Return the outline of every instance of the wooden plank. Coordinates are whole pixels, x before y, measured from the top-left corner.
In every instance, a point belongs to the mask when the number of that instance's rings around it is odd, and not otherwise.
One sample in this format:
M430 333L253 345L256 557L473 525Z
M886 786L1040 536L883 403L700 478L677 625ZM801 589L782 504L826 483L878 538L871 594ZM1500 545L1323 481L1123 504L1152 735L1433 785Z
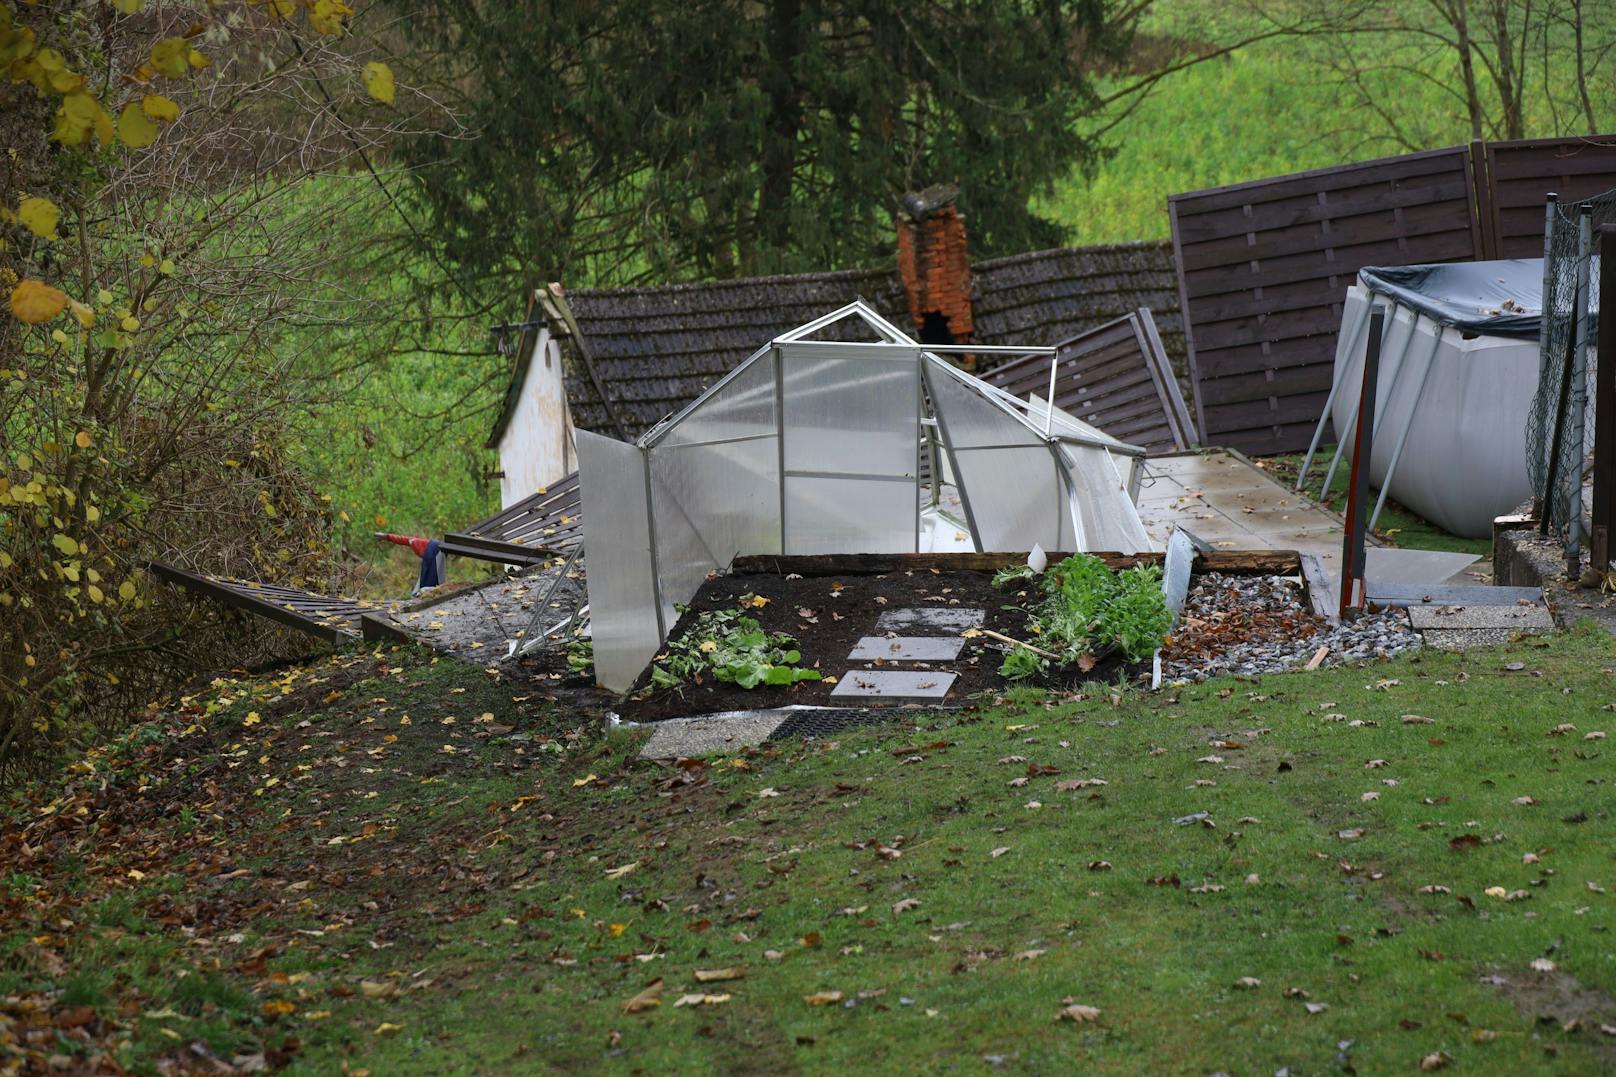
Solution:
M1364 215L1420 206L1439 201L1465 202L1469 196L1469 180L1463 172L1456 170L1450 175L1441 175L1434 182L1413 186L1389 186L1385 181L1298 194L1287 199L1249 206L1250 211L1239 216L1229 213L1204 213L1187 220L1184 225L1184 242L1190 244L1266 231L1295 229Z
M1302 552L1299 556L1304 594L1313 613L1325 619L1332 625L1339 623L1339 612L1328 572L1318 554Z
M1192 401L1198 429L1205 435L1210 432L1203 407L1201 396L1201 377L1194 334L1194 326L1186 269L1183 262L1180 234L1182 227L1178 202L1170 197L1168 204L1171 238L1177 290L1185 340L1188 373L1192 392Z
M883 574L908 571L961 571L994 572L1011 565L1026 563L1026 552L853 554L823 555L753 555L737 557L730 568L734 575L778 575L795 574L807 577L828 577ZM1197 572L1216 572L1237 575L1299 575L1303 569L1297 551L1264 549L1208 551L1197 555L1195 563ZM1158 552L1131 554L1101 551L1090 551L1114 571L1139 564L1161 564L1165 555ZM1048 553L1050 564L1071 555L1067 553Z
M1419 177L1463 168L1463 146L1454 146L1416 153L1332 166L1169 196L1169 204L1178 204L1185 215L1227 209L1302 193L1333 189L1349 181L1361 184L1385 181L1409 181Z
M353 630L330 625L325 619L301 614L270 598L258 597L247 584L206 577L163 562L153 561L145 563L147 568L166 582L234 608L275 621L328 642L336 643L354 634Z
M390 618L367 613L361 615L359 620L361 638L367 642L412 642L413 638Z
M1181 450L1191 448L1198 444L1198 439L1169 357L1162 342L1153 316L1148 308L1140 307L1137 313L1146 358L1163 396L1169 420L1174 429L1175 446Z

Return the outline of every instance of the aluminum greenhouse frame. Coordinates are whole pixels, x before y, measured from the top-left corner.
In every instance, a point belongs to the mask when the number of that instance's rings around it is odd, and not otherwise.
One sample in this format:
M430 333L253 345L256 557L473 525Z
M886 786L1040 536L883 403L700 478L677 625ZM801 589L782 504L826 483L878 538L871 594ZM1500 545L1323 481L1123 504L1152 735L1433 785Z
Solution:
M1114 439L1039 400L1022 401L942 360L939 351L1051 356L1054 348L919 345L859 300L772 340L687 406L630 444L579 431L577 444L597 681L613 690L626 690L666 640L679 612L713 571L723 571L738 555L918 552L938 501L923 488L923 457L932 452L931 482L955 487L972 547L979 551L1074 550L1144 551L1152 548L1130 496L1144 450ZM872 340L819 339L847 321Z

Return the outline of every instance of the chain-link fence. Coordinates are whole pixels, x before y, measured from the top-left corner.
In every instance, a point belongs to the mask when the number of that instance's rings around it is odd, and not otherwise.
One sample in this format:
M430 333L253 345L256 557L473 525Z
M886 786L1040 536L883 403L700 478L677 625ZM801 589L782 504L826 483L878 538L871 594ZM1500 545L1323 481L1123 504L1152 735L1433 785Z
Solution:
M1597 338L1597 310L1589 300L1598 294L1599 259L1592 255L1592 238L1601 224L1616 223L1616 193L1616 189L1577 203L1550 203L1545 230L1544 289L1540 346L1540 378L1528 419L1526 435L1528 475L1551 527L1561 533L1581 507L1581 490L1587 437L1591 431L1584 417L1591 412L1594 370L1594 345Z

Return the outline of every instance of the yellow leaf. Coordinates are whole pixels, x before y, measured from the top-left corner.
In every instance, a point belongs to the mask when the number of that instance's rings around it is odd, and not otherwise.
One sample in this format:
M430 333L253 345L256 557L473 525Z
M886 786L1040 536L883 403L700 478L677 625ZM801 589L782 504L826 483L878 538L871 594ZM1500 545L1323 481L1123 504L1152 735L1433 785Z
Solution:
M119 585L118 592L120 599L127 601L131 600L135 597L137 590L133 582L129 580L125 580Z
M195 70L201 70L211 66L211 61L208 57L193 49L188 51L186 59L189 66Z
M154 120L169 123L176 121L180 111L177 103L163 95L155 94L148 94L143 97L141 104L142 110Z
M155 141L158 132L155 123L132 101L123 109L118 122L118 133L121 140L131 148L143 148Z
M98 522L101 517L101 513L98 507L94 505L88 505L85 509L85 517L87 522L92 524Z
M131 333L136 332L139 328L140 324L139 319L131 315L125 317L121 320L120 325L124 332Z
M139 11L143 5L143 0L112 0L113 5L120 13L127 14L133 14Z
M258 712L254 711L250 711L244 718L243 723L244 726L252 726L260 723L261 718Z
M171 275L175 270L175 263L170 259L163 259L159 264L158 268L160 273L164 275Z
M35 40L34 32L28 27L12 27L10 8L0 7L0 68L29 55L34 50Z
M94 604L101 604L104 600L104 594L96 585L90 585L87 589L88 596Z
M29 324L42 324L57 316L64 308L68 301L65 293L36 280L24 279L10 293L10 304L13 315L20 321Z
M281 18L290 18L296 11L296 0L268 0L267 9L274 16Z
M582 787L593 781L597 780L597 774L591 773L585 777L580 779L576 779L573 783L573 787Z
M95 321L95 314L92 308L75 300L69 299L68 306L74 316L85 330L92 327Z
M171 37L160 40L153 45L150 53L152 66L160 74L169 78L179 78L184 76L188 69L188 55L191 50L188 41L182 37Z
M353 13L353 9L342 0L314 0L307 13L309 25L319 33L331 36L340 35L343 31L342 19Z
M79 91L65 95L56 115L52 138L65 145L80 146L88 142L92 133L102 144L110 144L114 136L114 126L111 119L99 102L87 92Z
M395 81L393 73L387 64L379 62L371 62L364 65L363 76L367 92L372 98L385 104L393 104L395 100Z
M74 440L76 445L82 449L88 449L93 443L93 437L86 431L81 431L76 433Z
M17 213L18 220L36 236L46 239L57 239L56 229L60 216L60 209L48 200L40 197L29 197L21 200Z
M769 599L762 596L753 596L750 601L750 605L755 608L762 608L769 604Z

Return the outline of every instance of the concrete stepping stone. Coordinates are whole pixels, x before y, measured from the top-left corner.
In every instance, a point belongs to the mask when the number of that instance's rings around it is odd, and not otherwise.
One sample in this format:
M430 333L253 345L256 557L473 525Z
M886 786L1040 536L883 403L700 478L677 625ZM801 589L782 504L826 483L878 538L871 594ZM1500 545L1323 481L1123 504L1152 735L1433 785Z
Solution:
M831 694L833 698L872 697L895 699L940 700L945 698L957 676L954 672L878 670L850 670L840 676Z
M875 660L919 662L952 661L958 657L965 643L961 636L863 636L848 657L855 661L871 661Z
M985 619L985 610L960 607L916 607L888 610L879 615L876 624L877 631L901 633L916 630L927 630L941 634L956 635L968 629L981 627Z
M663 759L732 753L743 747L755 746L764 742L791 714L788 710L738 713L666 720L655 723L652 735L639 753L642 759Z
M1408 613L1412 627L1418 630L1507 630L1511 631L1552 630L1555 626L1552 615L1545 607L1537 605L1526 606L1511 605L1507 606L1471 606L1455 607L1433 606L1409 606Z

